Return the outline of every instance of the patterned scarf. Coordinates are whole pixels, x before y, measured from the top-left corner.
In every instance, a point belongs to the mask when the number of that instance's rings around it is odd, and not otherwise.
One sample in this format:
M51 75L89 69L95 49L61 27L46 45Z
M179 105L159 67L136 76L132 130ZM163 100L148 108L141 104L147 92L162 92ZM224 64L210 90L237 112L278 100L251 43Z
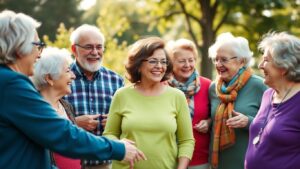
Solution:
M235 143L235 134L234 129L228 127L226 124L227 119L232 118L232 112L234 108L234 103L237 97L239 91L247 82L251 76L252 72L250 68L243 67L239 71L235 77L229 82L228 86L225 86L224 82L219 78L216 85L216 93L221 102L217 107L214 122L214 133L212 157L212 167L217 169L218 163L218 159L219 151L223 150L231 146Z
M178 81L173 77L172 76L170 80L168 80L169 85L178 89L184 92L185 95L189 106L189 109L191 117L193 118L194 114L194 96L200 89L201 84L200 83L199 75L196 70L192 73L192 74L187 81L188 82L182 83Z

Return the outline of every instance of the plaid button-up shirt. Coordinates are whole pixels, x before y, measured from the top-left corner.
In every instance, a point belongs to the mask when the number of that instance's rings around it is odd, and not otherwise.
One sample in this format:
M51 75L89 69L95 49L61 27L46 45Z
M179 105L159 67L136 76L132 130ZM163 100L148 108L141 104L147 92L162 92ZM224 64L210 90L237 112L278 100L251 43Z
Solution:
M72 93L69 95L64 97L64 99L71 103L75 109L75 116L78 116L88 114L108 114L110 105L111 103L112 97L116 90L121 87L124 86L124 82L123 78L114 72L102 66L94 75L93 80L88 80L81 69L77 62L71 65L71 69L74 73L76 75L76 79L72 82L71 87ZM84 160L83 163L86 165L97 165L105 163L110 163L110 161L85 160ZM100 122L98 126L92 133L96 135L102 135L104 129L102 127Z

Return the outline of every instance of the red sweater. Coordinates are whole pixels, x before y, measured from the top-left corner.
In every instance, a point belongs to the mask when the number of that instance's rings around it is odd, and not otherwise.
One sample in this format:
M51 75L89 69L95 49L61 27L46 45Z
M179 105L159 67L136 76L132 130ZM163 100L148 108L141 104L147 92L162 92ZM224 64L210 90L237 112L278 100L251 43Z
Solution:
M192 124L193 126L197 123L204 119L208 119L210 115L210 108L209 95L208 93L211 80L208 79L203 77L200 77L201 88L200 88L199 92L195 94L194 99L194 116L192 120ZM194 151L192 159L189 164L190 166L199 165L203 164L208 163L209 141L209 137L210 138L209 132L205 134L203 133L199 133L198 131L194 130L193 131L193 132L195 140L195 144Z

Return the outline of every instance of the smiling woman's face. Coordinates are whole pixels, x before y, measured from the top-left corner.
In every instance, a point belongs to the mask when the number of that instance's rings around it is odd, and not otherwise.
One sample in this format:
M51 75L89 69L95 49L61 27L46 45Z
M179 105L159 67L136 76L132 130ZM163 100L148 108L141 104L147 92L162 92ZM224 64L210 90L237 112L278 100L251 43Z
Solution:
M241 68L244 66L244 62L238 58L236 57L234 52L230 47L226 46L227 47L223 46L225 47L221 47L217 50L217 54L215 60L215 67L217 71L218 74L223 81L228 82L236 75L240 68Z
M174 52L174 57L172 62L173 64L173 74L177 81L184 83L187 81L194 71L195 69L196 60L193 52L189 50L183 49L177 49L175 53Z

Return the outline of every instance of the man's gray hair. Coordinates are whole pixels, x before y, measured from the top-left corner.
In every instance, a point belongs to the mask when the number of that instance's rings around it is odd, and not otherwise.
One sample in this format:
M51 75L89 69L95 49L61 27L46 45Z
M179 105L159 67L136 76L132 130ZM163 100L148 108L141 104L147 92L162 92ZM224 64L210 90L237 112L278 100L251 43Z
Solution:
M98 27L92 25L84 24L82 25L77 28L71 33L70 40L72 45L78 43L80 38L82 38L80 37L85 35L83 34L90 32L94 32L94 33L99 35L103 43L104 46L105 40L104 36L103 34Z

